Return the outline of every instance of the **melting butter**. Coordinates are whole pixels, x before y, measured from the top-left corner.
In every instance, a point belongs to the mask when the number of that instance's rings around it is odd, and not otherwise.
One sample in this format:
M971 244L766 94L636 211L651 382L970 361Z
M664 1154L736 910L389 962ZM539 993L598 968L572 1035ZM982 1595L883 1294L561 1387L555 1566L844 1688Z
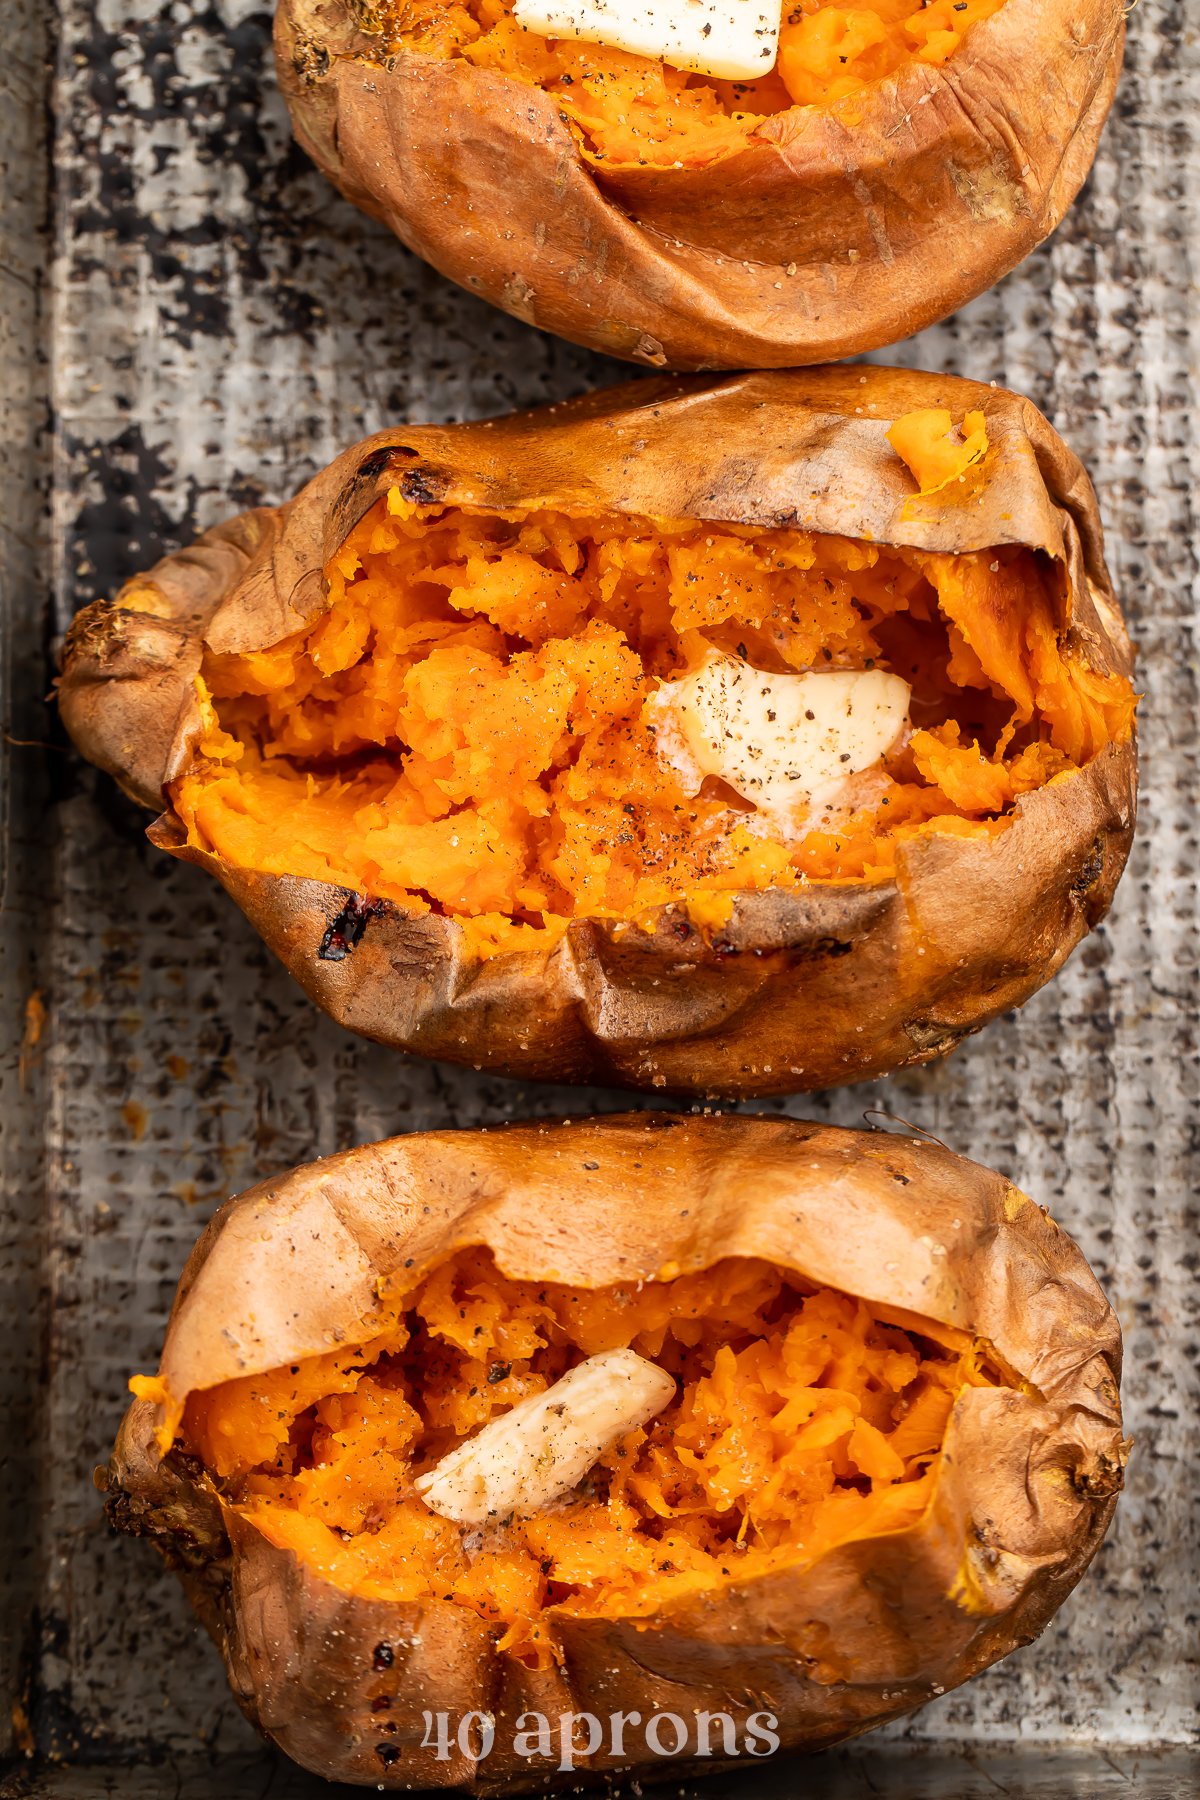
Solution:
M679 681L663 683L647 705L646 717L659 733L660 749L697 788L706 776L716 776L768 818L786 828L814 807L831 802L850 778L870 768L902 740L908 721L912 689L901 677L878 670L834 670L787 674L768 674L730 656L714 655Z

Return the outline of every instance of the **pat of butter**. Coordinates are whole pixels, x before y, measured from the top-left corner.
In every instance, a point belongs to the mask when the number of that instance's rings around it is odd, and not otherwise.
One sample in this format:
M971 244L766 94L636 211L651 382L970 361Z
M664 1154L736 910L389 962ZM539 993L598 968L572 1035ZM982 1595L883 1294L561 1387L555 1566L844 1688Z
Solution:
M769 817L790 821L799 808L830 793L851 776L868 769L901 740L907 721L912 689L902 678L879 670L768 674L732 657L713 656L678 682L664 682L648 704L646 718L660 730L660 748L675 760L694 780L715 775Z
M767 75L776 65L781 9L761 0L515 0L514 15L521 27L544 37L595 42L670 64L678 69L728 80L752 80Z
M448 1454L432 1470L418 1477L413 1485L431 1511L464 1524L477 1525L508 1515L533 1515L572 1492L603 1452L630 1431L649 1422L676 1396L676 1380L665 1370L627 1348L602 1352L577 1365L541 1394L525 1396Z

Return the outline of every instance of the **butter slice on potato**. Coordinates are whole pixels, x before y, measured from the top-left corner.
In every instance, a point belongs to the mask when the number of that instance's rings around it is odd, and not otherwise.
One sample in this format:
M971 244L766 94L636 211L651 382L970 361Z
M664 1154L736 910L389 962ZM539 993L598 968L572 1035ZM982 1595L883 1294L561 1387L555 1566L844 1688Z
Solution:
M869 768L899 742L907 723L912 689L901 677L879 670L769 674L731 656L713 656L677 682L664 682L648 704L646 717L663 735L663 747L685 776L698 784L707 776L717 776L769 818L787 827L802 809L829 799L848 778Z
M636 0L516 0L513 11L520 26L544 37L595 42L669 64L678 69L727 80L752 80L769 74L776 62L781 10L758 0L649 0L649 4L638 4Z
M676 1394L676 1380L656 1365L626 1347L588 1357L542 1393L526 1397L445 1456L434 1469L419 1477L414 1485L429 1509L457 1522L474 1525L506 1516L535 1514L574 1489L605 1449L661 1411Z

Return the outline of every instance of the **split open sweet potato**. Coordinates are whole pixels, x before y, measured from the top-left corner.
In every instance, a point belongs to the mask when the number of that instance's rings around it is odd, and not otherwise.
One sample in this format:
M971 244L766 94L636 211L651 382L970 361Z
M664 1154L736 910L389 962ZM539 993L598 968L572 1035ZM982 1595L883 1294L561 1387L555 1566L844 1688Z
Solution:
M65 721L82 750L156 811L155 842L212 870L316 1001L350 1029L418 1053L526 1076L742 1095L825 1087L934 1057L1044 983L1107 908L1130 845L1136 769L1127 643L1105 570L1095 500L1080 465L1032 406L1007 393L950 378L853 368L699 382L657 380L499 422L390 430L347 451L287 506L242 515L79 616L65 647L60 694Z
M598 44L547 38L520 26L509 0L281 0L275 24L279 74L299 141L344 193L445 274L517 316L590 347L652 365L687 369L787 366L837 358L896 341L964 304L1010 269L1058 224L1087 174L1118 78L1124 37L1123 0L877 0L852 8L811 0L784 8L777 66L756 82L715 81Z
M921 1705L1037 1635L1086 1567L1107 1528L1121 1482L1120 1331L1078 1248L1008 1181L927 1141L764 1118L641 1116L412 1136L354 1150L262 1184L218 1212L183 1273L158 1376L140 1378L104 1482L117 1525L155 1539L222 1651L235 1695L250 1717L294 1759L332 1779L387 1786L463 1785L493 1793L620 1767L710 1766L781 1746L819 1749ZM649 1382L625 1415L618 1371L637 1366ZM560 1438L588 1439L593 1448L563 1474Z

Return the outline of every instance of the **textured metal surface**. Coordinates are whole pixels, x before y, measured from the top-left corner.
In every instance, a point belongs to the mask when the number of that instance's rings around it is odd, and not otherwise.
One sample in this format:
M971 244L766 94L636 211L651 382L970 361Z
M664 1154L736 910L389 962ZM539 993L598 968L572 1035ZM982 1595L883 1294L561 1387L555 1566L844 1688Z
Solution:
M126 1374L153 1363L176 1274L201 1224L223 1196L284 1165L397 1130L629 1104L611 1093L534 1089L401 1060L349 1038L314 1013L203 874L152 852L131 807L64 748L46 694L50 638L80 605L237 505L281 498L349 439L398 418L474 416L583 389L617 371L457 294L331 194L291 144L269 71L269 16L241 0L60 0L47 53L37 0L6 0L5 133L3 391L9 406L3 563L7 874L4 907L3 1211L0 1227L0 1365L10 1414L0 1445L0 1683L20 1688L16 1736L47 1754L143 1772L19 1777L14 1792L72 1795L311 1793L261 1760L173 1583L144 1546L108 1539L90 1479L122 1412ZM1136 1446L1118 1522L1093 1571L1042 1640L892 1733L909 1744L974 1746L970 1758L891 1764L881 1737L822 1776L832 1795L1189 1794L1200 1791L1193 1757L1197 1696L1197 1032L1197 501L1199 478L1200 45L1182 3L1133 11L1128 70L1091 185L1055 240L991 295L893 355L1024 388L1092 465L1146 687L1142 829L1111 920L1019 1018L1000 1021L940 1068L787 1106L844 1124L882 1106L1013 1175L1081 1239L1127 1328L1126 1406ZM1138 1746L1176 1745L1169 1763L1139 1758Z
M801 1766L782 1758L756 1767L752 1781L718 1775L684 1787L675 1782L646 1792L710 1800L846 1800L997 1800L998 1794L1009 1800L1195 1800L1195 1761L1188 1751L1054 1751L1039 1754L990 1746L984 1751L915 1750L892 1744L886 1751L841 1750ZM64 1768L0 1777L0 1800L212 1800L351 1800L365 1790L327 1784L270 1758L238 1757L170 1761L147 1768ZM632 1782L605 1789L608 1800L641 1800L642 1787Z

